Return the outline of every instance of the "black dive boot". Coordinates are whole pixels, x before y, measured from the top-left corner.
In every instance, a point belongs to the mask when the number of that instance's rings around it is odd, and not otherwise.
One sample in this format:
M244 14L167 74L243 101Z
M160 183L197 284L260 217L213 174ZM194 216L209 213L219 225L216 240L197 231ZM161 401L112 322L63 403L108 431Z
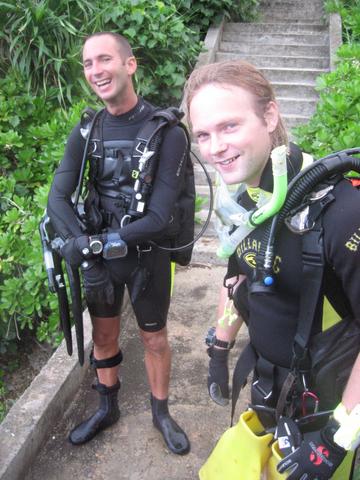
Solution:
M168 406L168 399L162 400L157 399L151 394L151 401L153 420L154 425L161 433L168 448L175 454L184 455L190 451L190 443L188 438L184 431L180 427L172 418L169 413Z
M108 388L105 384L98 383L92 387L100 393L100 404L98 410L88 419L77 426L70 432L69 441L74 445L80 445L89 441L99 432L117 422L120 416L120 412L118 404L118 392L120 388L120 383L119 381L114 385Z

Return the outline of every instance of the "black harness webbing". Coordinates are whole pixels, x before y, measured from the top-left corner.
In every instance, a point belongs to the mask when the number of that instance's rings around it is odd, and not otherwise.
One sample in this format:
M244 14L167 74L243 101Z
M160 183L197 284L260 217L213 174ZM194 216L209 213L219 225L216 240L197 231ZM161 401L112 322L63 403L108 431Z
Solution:
M294 338L292 366L285 378L274 413L277 418L283 413L287 403L289 394L298 378L299 373L309 371L310 363L308 356L308 346L313 326L316 310L321 293L324 271L323 232L321 211L330 201L325 201L322 208L317 210L313 228L302 235L302 253L303 275L302 280L303 286L300 297L300 303L296 334ZM233 375L232 394L231 425L232 424L237 400L241 390L246 383L247 378L255 366L258 378L253 385L263 396L264 400L270 398L279 369L284 370L259 355L249 343L240 355L235 367Z
M240 355L235 366L233 374L232 389L232 396L231 419L231 427L233 423L233 419L235 411L236 404L241 390L245 385L248 377L252 371L255 367L258 357L255 350L251 344L252 343L248 343L243 350Z

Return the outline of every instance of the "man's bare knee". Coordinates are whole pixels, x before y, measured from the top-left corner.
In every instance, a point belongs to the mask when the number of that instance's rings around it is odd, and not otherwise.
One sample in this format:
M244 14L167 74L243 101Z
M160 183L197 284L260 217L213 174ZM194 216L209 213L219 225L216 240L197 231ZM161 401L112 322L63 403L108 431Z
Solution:
M101 318L97 317L92 317L93 325L93 331L92 335L94 343L98 348L105 348L118 343L118 341L120 330L120 318L118 317Z
M141 331L141 336L145 350L151 353L156 354L161 354L165 352L169 347L166 328L165 328L157 332L147 332Z

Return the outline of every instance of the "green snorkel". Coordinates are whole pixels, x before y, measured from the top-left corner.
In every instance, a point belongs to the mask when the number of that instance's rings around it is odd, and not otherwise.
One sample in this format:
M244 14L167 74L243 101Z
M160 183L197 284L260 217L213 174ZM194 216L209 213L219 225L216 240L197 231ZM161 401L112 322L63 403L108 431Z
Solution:
M259 205L257 209L249 212L244 211L238 214L233 214L227 215L232 222L232 228L234 225L238 227L230 234L229 222L227 225L228 232L219 234L221 244L217 251L218 257L225 259L231 256L241 241L253 230L259 225L276 214L281 208L286 198L287 190L287 170L286 153L287 149L285 144L275 148L271 153L273 179L274 187L273 192L270 198L266 203ZM224 225L223 230L226 228Z

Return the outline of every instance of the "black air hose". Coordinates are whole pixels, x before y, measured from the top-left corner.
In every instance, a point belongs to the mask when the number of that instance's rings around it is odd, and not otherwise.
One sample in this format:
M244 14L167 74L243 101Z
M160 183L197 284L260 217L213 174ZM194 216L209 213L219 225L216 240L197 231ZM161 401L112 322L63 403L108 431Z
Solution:
M264 284L264 278L272 278L272 267L274 255L274 247L276 236L284 221L291 211L301 203L305 195L311 192L315 186L331 176L338 173L345 173L352 169L360 173L360 159L351 155L360 153L360 148L350 149L332 154L315 162L302 171L290 182L286 199L282 208L265 229L263 239L257 257L257 266L255 276L255 283L262 289L259 283Z

